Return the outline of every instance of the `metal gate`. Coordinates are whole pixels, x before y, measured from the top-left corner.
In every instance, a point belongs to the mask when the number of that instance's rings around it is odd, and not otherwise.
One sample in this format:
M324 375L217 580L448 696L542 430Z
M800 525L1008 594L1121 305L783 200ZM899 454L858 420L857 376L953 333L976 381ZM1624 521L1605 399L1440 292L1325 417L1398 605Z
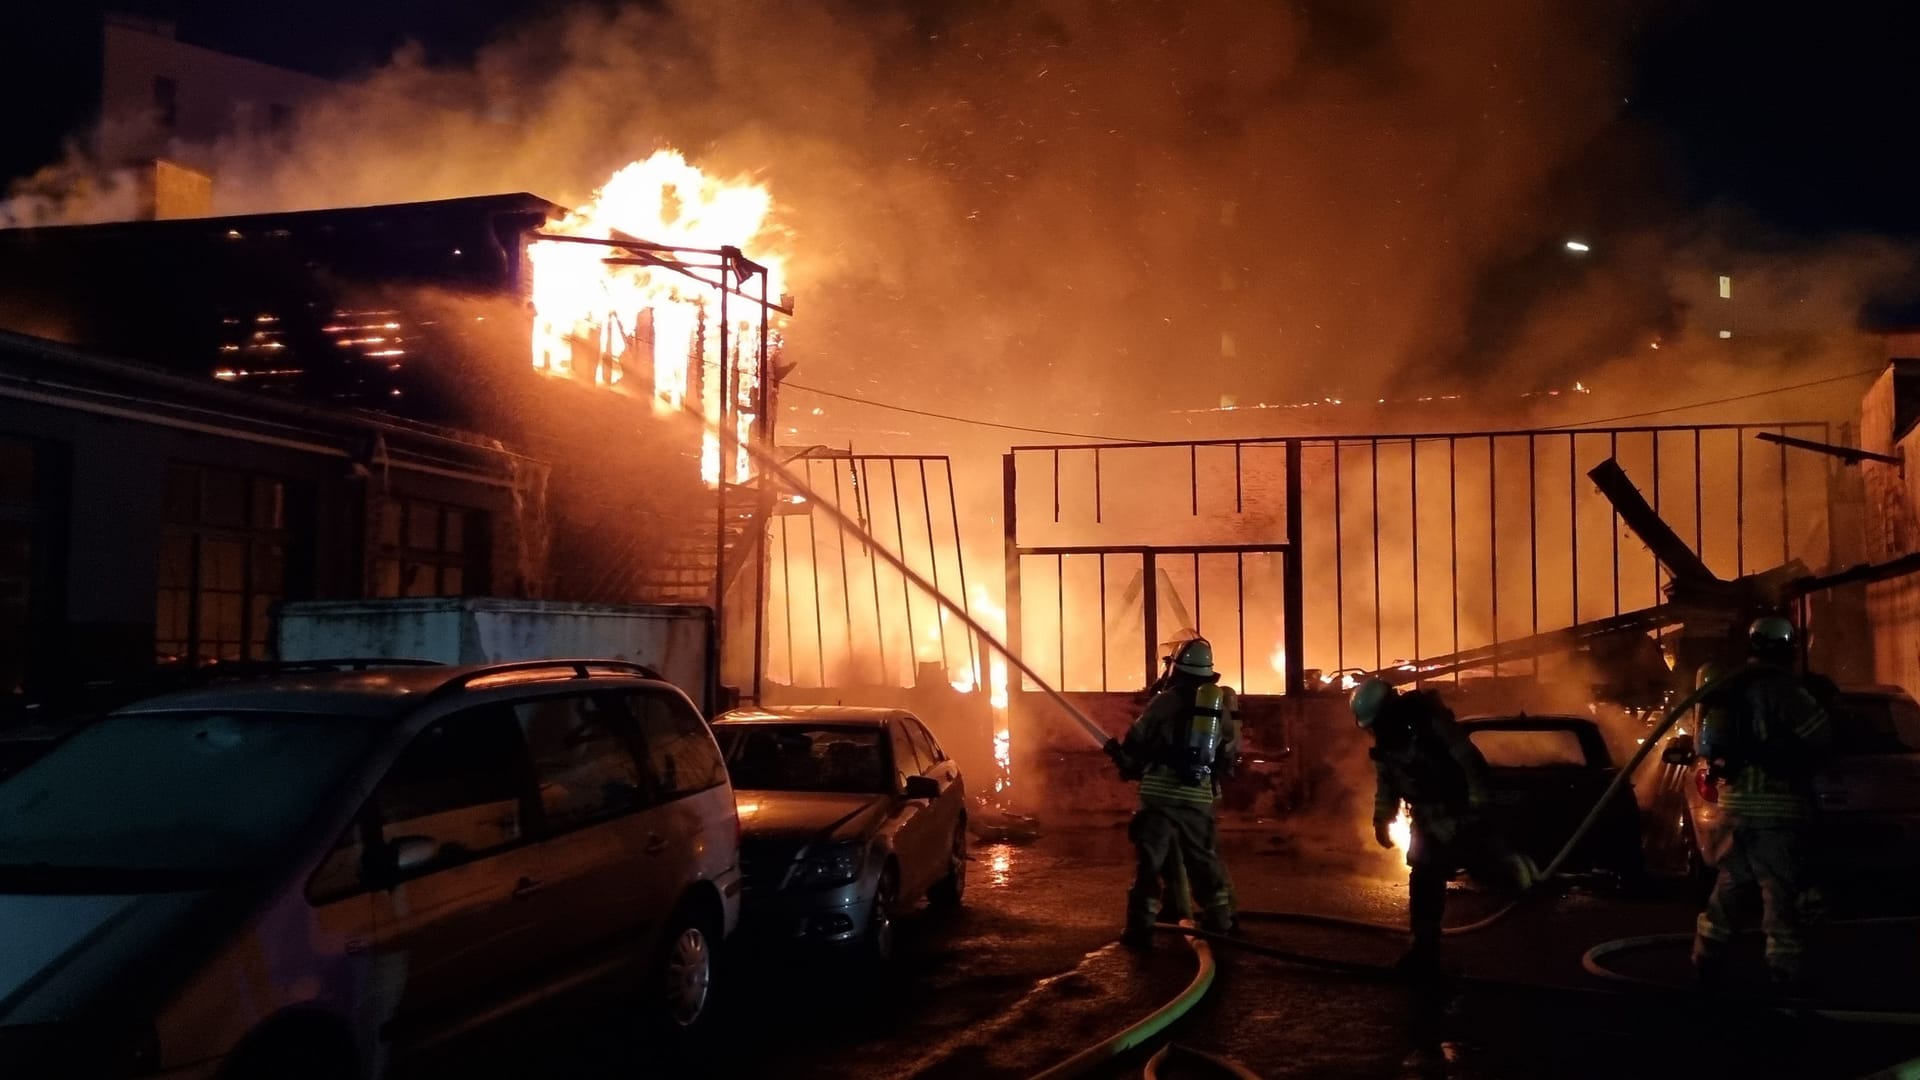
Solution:
M1749 439L1762 431L1828 441L1827 424L1721 425L1015 447L1003 459L1009 636L1042 674L1068 690L1135 690L1153 679L1161 643L1189 630L1212 639L1224 674L1251 694L1297 691L1358 669L1382 670L1440 655L1482 652L1497 675L1501 645L1662 604L1662 572L1650 552L1621 528L1612 506L1585 477L1594 465L1614 459L1717 575L1730 579L1800 559L1815 568L1825 563L1828 459ZM1518 663L1537 671L1538 655Z

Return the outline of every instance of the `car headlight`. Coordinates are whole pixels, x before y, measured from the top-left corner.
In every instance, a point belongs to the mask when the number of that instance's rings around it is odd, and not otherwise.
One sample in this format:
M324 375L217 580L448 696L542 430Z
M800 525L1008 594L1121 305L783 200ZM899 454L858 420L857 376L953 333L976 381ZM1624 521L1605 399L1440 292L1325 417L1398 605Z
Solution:
M865 844L843 843L818 848L801 860L792 879L794 885L803 888L821 888L843 885L858 879L864 866Z

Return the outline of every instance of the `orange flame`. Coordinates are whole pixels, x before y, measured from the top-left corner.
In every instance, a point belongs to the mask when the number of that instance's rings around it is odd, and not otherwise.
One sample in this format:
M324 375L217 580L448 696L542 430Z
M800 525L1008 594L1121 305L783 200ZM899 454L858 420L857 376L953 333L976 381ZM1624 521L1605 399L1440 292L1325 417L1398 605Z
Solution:
M543 373L585 380L589 364L593 383L649 395L657 412L672 413L694 404L712 425L730 412L737 415L739 452L725 471L730 482L743 482L751 473L745 446L751 430L750 412L722 407L719 376L725 364L736 403L749 406L758 395L759 315L757 303L733 298L729 311L732 357L719 355L719 291L671 270L654 266L608 264L609 248L539 240L528 247L533 310L532 364ZM747 181L722 182L706 176L676 151L664 150L620 170L587 203L548 229L553 233L598 239L629 238L677 247L709 250L767 242L772 198L764 187ZM703 434L702 474L709 485L718 484L722 474L719 437L711 429ZM767 268L769 297L779 298L783 290L783 260L756 252L755 259ZM623 387L635 374L651 372L651 387ZM719 271L704 269L697 272L712 279Z

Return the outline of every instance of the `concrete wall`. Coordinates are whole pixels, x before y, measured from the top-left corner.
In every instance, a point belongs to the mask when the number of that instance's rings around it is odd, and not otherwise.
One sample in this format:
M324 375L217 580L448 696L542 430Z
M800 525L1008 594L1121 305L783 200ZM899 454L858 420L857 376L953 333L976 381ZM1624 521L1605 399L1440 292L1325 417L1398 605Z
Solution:
M177 41L162 27L144 27L110 20L105 27L101 95L103 121L100 152L106 161L117 164L164 154L170 138L204 145L231 134L268 132L273 127L277 105L291 123L302 103L329 90L333 85L322 79ZM171 79L175 87L175 117L171 129L159 123L155 97L155 79Z

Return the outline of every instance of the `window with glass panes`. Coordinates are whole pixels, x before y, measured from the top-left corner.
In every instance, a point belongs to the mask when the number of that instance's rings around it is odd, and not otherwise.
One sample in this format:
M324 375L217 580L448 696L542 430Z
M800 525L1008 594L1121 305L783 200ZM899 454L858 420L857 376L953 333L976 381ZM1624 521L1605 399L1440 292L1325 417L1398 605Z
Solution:
M163 663L267 658L271 606L285 596L287 580L287 484L276 477L177 463L168 467L156 629L156 657Z
M387 496L378 507L376 541L372 569L371 593L377 597L427 597L473 595L487 591L486 557L488 516L485 512L423 499Z

